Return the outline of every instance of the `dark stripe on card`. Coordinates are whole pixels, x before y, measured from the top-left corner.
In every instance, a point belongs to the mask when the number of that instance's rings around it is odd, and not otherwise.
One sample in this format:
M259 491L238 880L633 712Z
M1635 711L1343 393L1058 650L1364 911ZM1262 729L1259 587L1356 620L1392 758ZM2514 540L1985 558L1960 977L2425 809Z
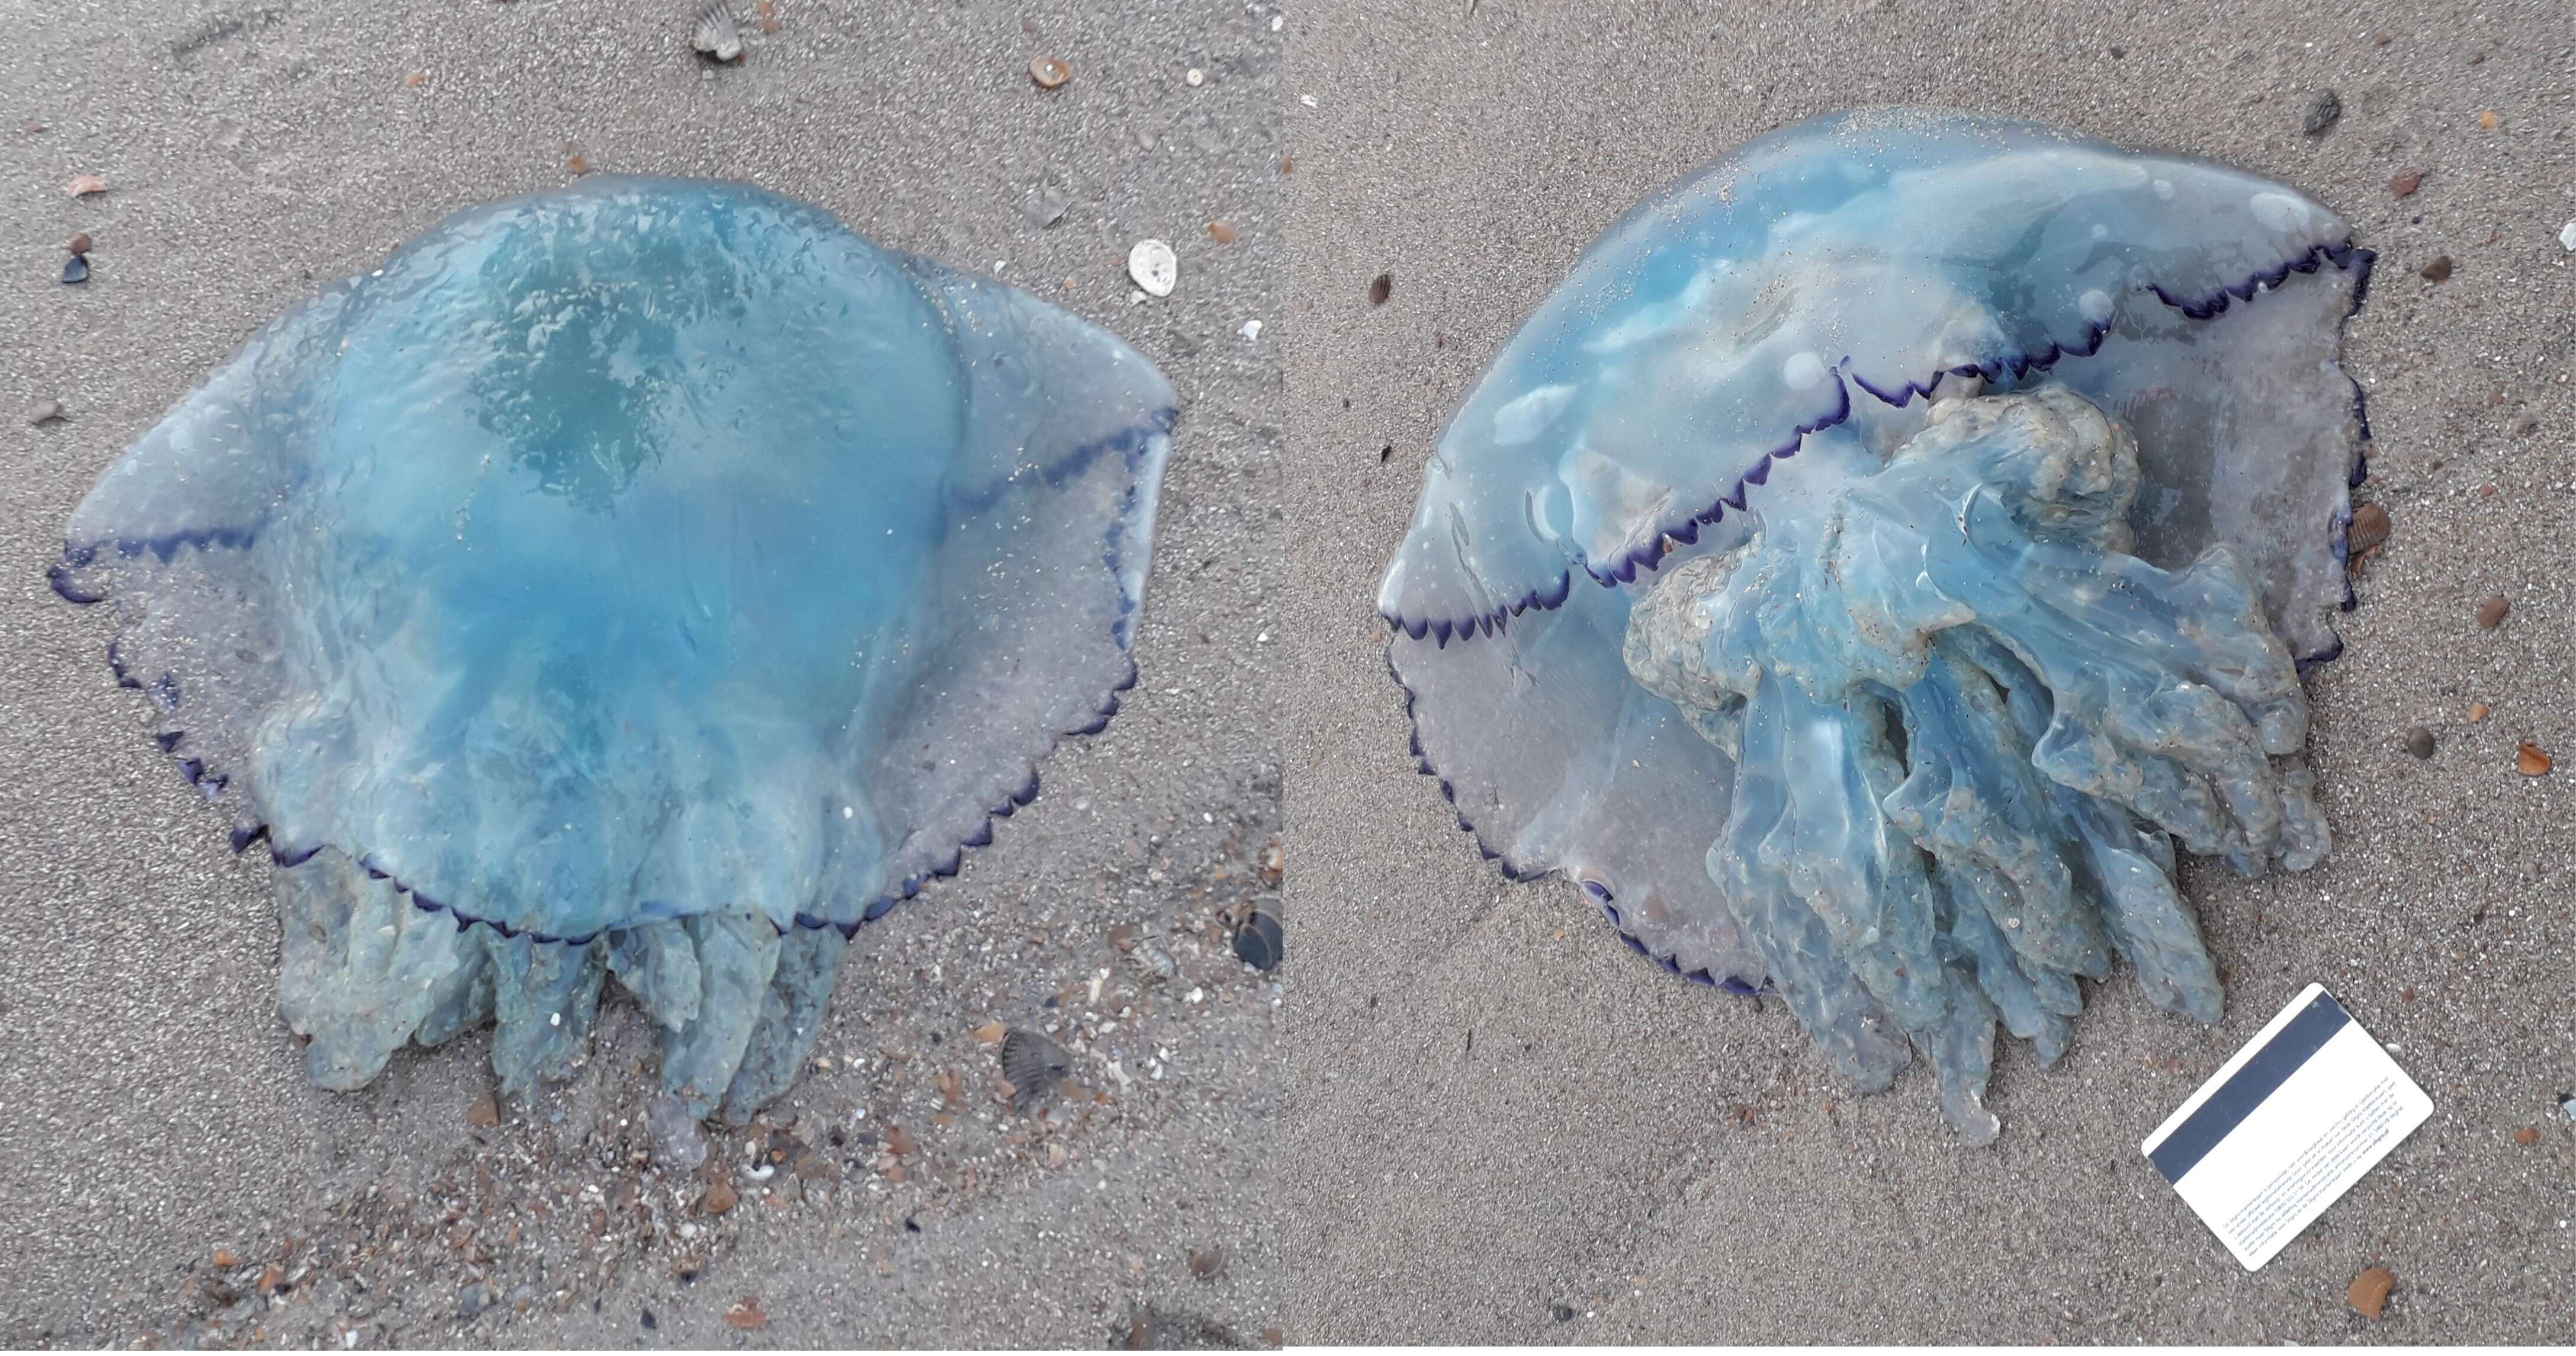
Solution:
M2349 1015L2331 995L2322 992L2276 1035L2148 1155L2168 1184L2176 1183L2266 1100L2323 1045L2352 1021Z

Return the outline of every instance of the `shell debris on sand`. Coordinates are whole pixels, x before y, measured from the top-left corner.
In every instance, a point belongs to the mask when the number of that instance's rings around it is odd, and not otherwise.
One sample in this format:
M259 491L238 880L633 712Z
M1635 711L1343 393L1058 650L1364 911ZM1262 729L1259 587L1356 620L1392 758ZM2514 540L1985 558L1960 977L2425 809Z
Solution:
M1177 283L1177 256L1171 245L1161 239L1148 238L1139 241L1132 247L1127 262L1127 270L1139 289L1156 298L1169 297Z
M744 50L739 29L728 8L722 2L707 6L698 13L693 25L692 46L696 52L719 63L735 63L743 58Z
M1003 1078L1012 1086L1011 1106L1015 1114L1027 1115L1035 1108L1045 1105L1055 1091L1058 1078L1071 1068L1070 1054L1044 1035L1024 1028L1012 1028L1002 1040L998 1058Z

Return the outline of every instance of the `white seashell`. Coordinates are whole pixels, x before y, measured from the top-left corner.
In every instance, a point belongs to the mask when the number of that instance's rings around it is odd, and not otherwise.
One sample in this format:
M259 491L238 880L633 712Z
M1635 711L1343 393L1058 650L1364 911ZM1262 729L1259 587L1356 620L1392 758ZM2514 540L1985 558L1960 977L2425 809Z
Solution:
M709 5L698 14L694 26L692 44L696 51L719 62L739 61L743 55L743 47L739 31L731 14L722 2Z
M1166 241L1149 238L1136 242L1128 258L1128 272L1139 288L1155 297L1168 297L1174 289L1177 279L1177 257L1172 247Z

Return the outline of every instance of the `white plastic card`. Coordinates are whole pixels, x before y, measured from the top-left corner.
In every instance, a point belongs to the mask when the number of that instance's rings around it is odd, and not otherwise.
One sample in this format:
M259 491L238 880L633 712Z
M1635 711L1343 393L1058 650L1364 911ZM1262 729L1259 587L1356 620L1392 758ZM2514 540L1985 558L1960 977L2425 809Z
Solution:
M2432 1114L2429 1097L2321 985L2311 984L2145 1140L2141 1150L2247 1271L2259 1269Z

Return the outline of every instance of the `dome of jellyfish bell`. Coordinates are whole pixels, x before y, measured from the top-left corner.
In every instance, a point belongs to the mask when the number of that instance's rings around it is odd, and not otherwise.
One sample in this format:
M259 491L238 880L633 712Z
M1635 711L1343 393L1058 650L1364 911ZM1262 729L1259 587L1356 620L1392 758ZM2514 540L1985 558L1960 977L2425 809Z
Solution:
M2083 979L2124 960L2159 1007L2208 1023L2222 1012L2217 974L2174 879L2177 850L2223 857L2244 872L2306 868L2328 849L2306 767L2303 667L2339 653L2330 615L2349 603L2343 533L2367 435L2358 388L2337 365L2342 324L2360 305L2372 261L2336 214L2288 186L2208 160L2132 151L2048 126L1937 110L1875 109L1824 116L1768 135L1649 198L1601 236L1484 370L1445 429L1379 598L1421 760L1486 854L1516 878L1564 872L1641 954L1703 984L1780 994L1846 1079L1881 1089L1921 1051L1954 1126L1977 1142L1997 1133L1982 1103L1998 1024L2053 1062L2069 1043Z

